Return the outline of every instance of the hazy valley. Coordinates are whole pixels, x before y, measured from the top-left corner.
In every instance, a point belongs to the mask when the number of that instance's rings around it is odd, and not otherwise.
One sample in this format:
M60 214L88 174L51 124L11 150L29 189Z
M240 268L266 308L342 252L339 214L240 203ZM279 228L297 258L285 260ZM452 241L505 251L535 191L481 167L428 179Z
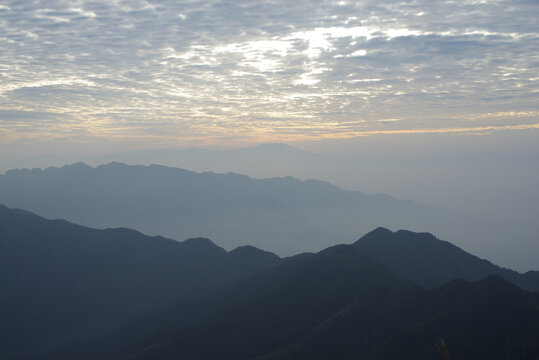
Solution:
M350 245L336 245L316 253L306 253L284 258L250 246L240 247L228 252L206 239L196 238L180 242L160 237L150 237L126 228L96 230L60 220L48 220L28 212L1 206L0 210L1 254L0 290L2 294L2 359L170 359L175 358L202 359L374 358L428 358L437 356L436 341L443 337L450 345L453 356L483 359L533 359L539 349L539 272L517 273L476 257L429 234L377 228Z
M0 360L539 360L539 0L295 0L188 0L0 0Z

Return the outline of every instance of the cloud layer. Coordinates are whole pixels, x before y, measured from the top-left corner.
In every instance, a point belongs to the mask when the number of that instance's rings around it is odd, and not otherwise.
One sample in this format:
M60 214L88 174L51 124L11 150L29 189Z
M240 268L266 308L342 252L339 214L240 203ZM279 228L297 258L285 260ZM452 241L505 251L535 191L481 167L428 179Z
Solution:
M334 137L348 137L372 133L455 132L539 128L539 4L534 1L398 1L382 3L378 1L112 1L58 1L5 1L0 3L0 138L2 142L26 141L37 138L97 138L150 139L180 144L282 141Z

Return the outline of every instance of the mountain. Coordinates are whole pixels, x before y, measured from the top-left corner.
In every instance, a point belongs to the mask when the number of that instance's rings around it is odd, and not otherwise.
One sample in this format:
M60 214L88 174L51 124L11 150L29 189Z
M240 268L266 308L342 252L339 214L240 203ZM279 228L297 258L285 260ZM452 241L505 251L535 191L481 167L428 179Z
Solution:
M285 349L259 357L259 359L326 359L331 358L354 359L439 359L443 358L436 346L439 339L443 338L453 359L537 359L539 355L539 295L525 292L497 277L492 276L474 283L459 280L455 280L439 288L428 290L418 287L411 287L401 292L361 298L314 329L301 341Z
M186 149L106 150L108 144L95 144L93 155L83 154L75 148L61 154L46 155L47 149L41 149L39 156L24 157L0 152L0 174L12 168L61 166L79 161L95 166L113 161L139 165L159 164L201 172L225 173L229 171L259 179L278 176L292 176L300 180L313 179L323 180L345 189L358 190L368 194L387 193L393 196L439 207L458 214L458 218L444 214L445 221L429 223L417 217L410 217L409 222L392 224L379 215L379 220L346 233L339 233L337 226L325 233L326 239L335 238L334 244L354 241L358 233L365 233L380 225L396 230L404 228L417 231L428 231L498 264L521 271L536 270L539 250L538 232L539 194L536 185L539 181L537 134L509 141L492 133L482 139L431 134L427 137L421 134L402 136L383 135L391 139L389 147L379 136L364 137L337 143L323 141L311 144L303 143L301 147L308 146L313 152L282 144L269 144L231 149L190 148ZM225 231L202 232L197 229L179 234L169 225L164 233L157 225L146 224L137 229L146 233L164 235L181 240L189 237L206 236L228 249L245 244L249 237L256 237L256 231L249 235L221 239ZM292 231L274 231L273 238L284 237ZM23 204L8 203L0 198L0 202L13 207L29 208ZM125 226L134 228L134 222L119 224L110 223L106 226ZM318 251L331 244L316 244L310 251ZM256 244L285 256L290 254L260 244ZM101 227L101 223L89 222L84 225ZM294 252L309 250L299 245ZM67 218L62 213L53 217ZM80 223L82 219L68 219ZM38 207L30 209L41 213Z
M198 172L211 171L225 173L230 171L248 175L257 178L265 178L275 176L285 176L291 174L306 174L306 178L313 177L312 170L319 169L331 161L335 161L335 157L327 158L322 155L299 149L295 147L280 143L267 143L259 145L230 149L217 149L197 148L175 149L171 148L157 149L135 150L98 155L64 154L42 154L38 156L11 158L7 157L0 159L0 168L3 172L16 167L25 167L29 168L58 166L79 161L94 165L98 165L115 161L136 165L145 165L158 164L187 169ZM311 169L312 174L308 175L307 169Z
M92 342L73 344L38 358L44 360L135 359L139 360L200 359L426 359L442 358L435 346L438 339L444 338L453 358L494 359L535 359L539 352L539 294L526 292L496 276L491 276L477 282L454 280L438 288L428 289L410 283L353 245L339 245L315 254L305 254L286 259L278 265L206 297L181 302L166 310L140 319L120 329L112 335Z
M360 294L369 294L384 289L391 291L404 288L405 283L368 257L364 256L351 246L340 245L316 254L305 254L286 259L279 265L209 296L193 300L183 301L162 312L140 319L107 338L81 345L77 344L45 357L52 359L82 359L132 356L146 358L175 358L226 359L254 358L262 347L266 351L285 346L293 339L299 339L320 322L345 307ZM181 353L174 354L177 348L185 348Z
M231 174L198 173L161 166L131 166L119 163L112 163L94 168L81 163L60 168L11 170L0 176L0 202L10 207L22 208L50 218L59 218L87 226L100 228L115 227L127 227L153 235L161 235L176 239L206 236L227 249L249 244L269 250L281 255L290 255L305 251L317 251L334 244L351 242L360 233L365 233L378 226L393 228L421 229L445 236L447 229L455 228L453 218L447 213L408 201L398 200L386 195L366 195L356 191L343 190L328 183L312 180L302 181L289 177L256 180L243 175Z
M225 173L230 171L248 175L255 178L266 178L276 176L285 176L296 173L305 173L307 168L315 169L320 167L326 159L325 156L296 148L285 144L275 143L267 143L254 146L231 149L222 149L216 150L200 148L190 148L181 150L173 149L165 149L134 151L121 154L108 155L84 159L85 162L96 164L108 163L113 159L124 163L141 165L159 164L187 169L198 172L213 171L211 172Z
M179 242L161 237L150 237L126 228L97 230L75 225L63 220L48 220L25 211L13 209L0 205L0 319L0 356L10 352L33 354L76 339L102 335L135 318L177 302L182 298L203 295L277 264L280 260L276 255L253 248L239 248L229 253L207 239L199 238Z
M477 257L466 252L449 242L440 240L428 233L417 233L405 230L394 232L384 228L379 228L362 237L354 245L363 253L372 257L382 264L414 283L429 287L436 287L444 284L454 279L463 279L471 281L477 281L491 275L497 275L509 282L529 291L539 291L539 271L530 271L524 274L497 266L488 261Z
M502 277L524 288L537 290L536 272L521 274L491 264L429 234L378 228L351 245L337 245L316 253L305 253L284 259L251 246L242 246L228 252L203 237L179 242L161 237L151 237L126 228L97 230L73 224L63 220L48 220L23 210L11 209L0 205L0 350L0 359L26 358L63 360L78 359L248 359L401 358L405 359L432 358L437 355L433 345L438 337L443 337L449 345L451 354L459 358L496 359L535 359L539 352L539 293L530 293L506 282Z

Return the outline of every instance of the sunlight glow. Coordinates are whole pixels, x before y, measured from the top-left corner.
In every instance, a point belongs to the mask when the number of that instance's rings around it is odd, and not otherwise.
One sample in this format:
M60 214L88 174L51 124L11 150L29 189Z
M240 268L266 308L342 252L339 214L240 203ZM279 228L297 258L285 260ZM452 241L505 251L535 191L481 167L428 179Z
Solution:
M381 4L373 7L346 1L330 2L308 16L291 12L284 16L275 6L263 5L255 26L249 16L231 16L240 11L255 11L229 4L196 3L163 6L143 0L131 3L120 1L88 3L81 0L60 5L32 3L25 7L0 4L0 142L6 142L48 136L56 138L90 137L111 138L134 137L191 139L241 138L243 142L258 139L296 138L343 137L381 132L432 131L478 127L484 132L515 129L537 123L537 30L521 18L527 14L504 6L504 2L490 3L488 8L473 0L462 9L453 2L412 8L404 3ZM438 22L436 16L441 11L454 11L455 24ZM511 16L496 18L490 10L501 5ZM482 16L483 22L472 21L467 15L471 8Z

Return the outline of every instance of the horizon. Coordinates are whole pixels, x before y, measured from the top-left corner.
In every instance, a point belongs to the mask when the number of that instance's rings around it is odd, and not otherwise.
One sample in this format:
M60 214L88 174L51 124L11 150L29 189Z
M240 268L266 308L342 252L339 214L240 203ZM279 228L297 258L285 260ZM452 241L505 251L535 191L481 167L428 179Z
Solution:
M5 34L0 43L0 62L3 66L0 88L0 130L2 144L115 141L130 141L152 147L167 143L177 146L234 146L259 143L311 141L327 139L344 139L377 134L476 134L539 129L536 56L538 47L537 3L526 1L419 2L412 5L400 0L382 4L368 0L360 2L335 1L260 3L245 1L222 3L215 1L182 3L140 0L127 2L50 2L46 4L9 1L0 6L0 17Z
M539 359L539 0L50 0L0 0L0 320L0 360L332 359L398 359L471 358L479 360Z
M383 194L460 213L478 228L488 229L490 238L474 244L474 237L449 240L467 243L486 257L509 264L532 263L530 254L538 251L539 224L539 89L538 85L539 3L524 0L412 2L343 1L251 2L139 0L110 2L94 1L2 2L0 15L0 174L12 168L58 166L82 161L92 165L114 161L136 164L154 163L196 171L233 172L259 178L291 175L301 180L312 178L367 194ZM269 143L289 145L294 148L263 148L255 155L252 147Z
M522 275L528 273L539 272L539 268L535 269L519 270L504 267L489 260L468 252L460 247L429 232L419 232L406 229L391 230L389 227L379 226L360 235L350 242L331 245L315 251L306 251L285 255L276 253L270 250L248 244L240 245L230 248L223 247L210 238L206 237L191 237L183 239L173 239L159 235L149 235L143 232L133 229L124 227L111 227L102 229L98 229L68 222L80 228L84 228L95 231L104 231L127 230L149 238L159 238L180 243L190 244L194 242L199 242L205 244L209 243L212 246L223 250L230 254L239 249L249 248L273 255L282 260L300 255L322 253L332 248L344 246L353 246L361 241L373 236L376 237L383 233L399 236L405 235L414 237L427 236L436 242L443 243L449 243L453 248L468 254L480 260L485 260L489 263L502 269L507 269ZM58 219L50 219L20 208L11 208L0 203L0 209L10 211L22 212L26 215L30 215L50 221L54 221Z
M57 169L76 166L82 163L90 169L99 169L115 163L124 164L128 166L139 165L151 165L166 166L172 168L182 168L199 175L209 172L218 175L226 175L231 173L240 177L246 175L244 171L232 171L248 168L252 174L247 174L252 180L285 178L291 176L287 169L279 168L282 164L282 156L287 157L289 162L294 166L307 161L305 169L297 168L298 173L291 177L302 183L311 179L325 182L345 190L357 191L368 196L373 195L387 195L391 198L399 201L404 200L422 206L430 206L437 212L446 211L447 220L460 218L458 227L465 225L462 221L468 218L466 226L460 231L460 235L456 235L454 231L443 230L438 227L428 223L423 226L413 225L416 221L395 226L390 226L391 230L409 230L419 232L429 232L440 238L462 248L466 251L500 265L524 272L537 268L536 254L538 244L534 239L537 229L533 207L526 217L522 217L519 222L513 221L511 225L504 221L506 217L515 215L515 207L489 210L485 212L485 204L479 204L475 208L469 205L475 199L470 197L469 193L458 194L452 193L444 195L455 199L453 204L446 201L435 203L422 202L410 197L395 196L394 192L383 191L379 192L366 192L356 188L349 188L328 179L310 176L301 176L300 170L307 171L302 174L309 174L309 170L318 164L327 165L329 160L332 164L332 169L344 170L344 174L333 174L342 180L350 179L349 164L348 159L342 159L333 156L326 159L315 153L307 152L288 146L270 144L270 146L255 147L254 149L264 149L263 153L253 152L253 148L245 148L240 151L230 150L241 157L223 163L230 155L221 151L189 151L182 153L172 152L172 158L181 153L184 162L190 162L187 154L192 155L191 164L210 167L219 164L221 169L191 169L187 166L179 166L175 164L156 164L150 160L143 164L139 161L121 161L115 160L108 162L83 162L79 161L69 165L52 166ZM200 229L189 235L176 236L168 230L140 227L135 223L119 223L111 222L106 227L124 226L134 228L150 235L160 235L174 238L180 241L188 237L207 237L215 241L229 250L230 246L222 242L226 236L218 231L207 229ZM321 250L328 243L349 242L357 240L362 231L367 231L362 227L358 227L355 231L350 227L349 236L339 237L338 242L327 237L321 245L316 242L304 248L300 246L295 252ZM263 242L255 242L255 238L243 239L241 245L254 244L263 249L275 251L273 241L269 239L267 245ZM491 206L498 201L507 204L509 200L514 202L518 192L507 197L503 196L499 199L491 199ZM84 217L78 220L66 218L71 221L96 228L94 223L86 223ZM253 160L265 159L263 166L256 169L252 168ZM384 222L390 219L380 217L378 223L372 223L372 227L384 226ZM427 198L432 195L425 191L419 183L419 191ZM165 158L158 152L147 159ZM262 172L257 175L269 174L269 176L253 176L254 169ZM381 182L375 173L372 178L373 182ZM328 223L328 227L320 230L326 231L335 226ZM522 206L537 206L533 201L530 205L523 202ZM468 205L467 209L462 209L461 201ZM361 168L360 173L355 175L365 179ZM474 194L475 197L489 195L485 192L481 194ZM36 212L36 209L22 207L23 209ZM62 216L55 214L55 218L65 218L67 214ZM141 153L136 153L135 158L140 158ZM38 210L37 215L45 215ZM409 172L406 168L400 171ZM291 155L299 155L298 159ZM151 189L151 183L146 188ZM233 165L238 168L232 170ZM342 161L339 165L336 160ZM150 174L151 168L146 171ZM507 241L510 237L511 243ZM276 154L271 154L276 150Z

